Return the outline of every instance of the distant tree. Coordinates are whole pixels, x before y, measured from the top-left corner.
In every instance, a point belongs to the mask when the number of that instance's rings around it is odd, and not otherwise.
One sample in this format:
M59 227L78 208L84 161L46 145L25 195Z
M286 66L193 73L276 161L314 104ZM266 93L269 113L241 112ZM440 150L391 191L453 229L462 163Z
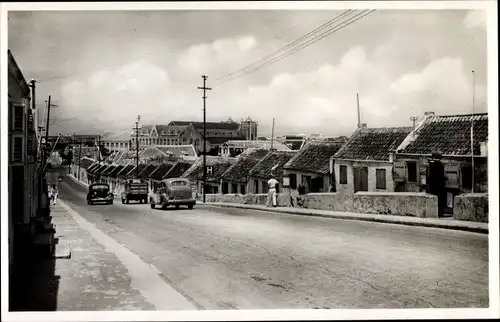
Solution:
M62 159L62 163L66 165L71 163L73 158L73 152L71 150L67 150L67 151L60 154Z

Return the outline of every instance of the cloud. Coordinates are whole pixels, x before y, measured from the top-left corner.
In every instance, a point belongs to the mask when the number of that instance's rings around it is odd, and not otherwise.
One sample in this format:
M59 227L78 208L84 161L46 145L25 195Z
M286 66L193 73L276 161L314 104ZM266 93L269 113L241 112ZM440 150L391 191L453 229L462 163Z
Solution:
M485 11L477 10L472 10L474 11L469 11L469 12L466 16L465 15L464 22L465 27L470 29L475 28L482 28L486 29L486 22L487 18L486 13Z
M380 62L380 56L368 53L363 47L354 47L345 52L337 65L326 64L308 72L300 73L287 73L275 75L267 84L249 87L246 91L217 105L238 106L232 114L241 117L252 115L257 117L263 131L268 134L273 117L276 117L276 133L293 133L299 131L314 132L318 131L335 135L349 135L355 129L357 121L356 94L359 92L362 121L373 127L384 126L409 126L411 116L421 116L426 111L433 111L438 114L461 113L471 113L471 78L464 70L462 60L458 58L444 57L432 61L422 68L415 70L408 70L395 78ZM477 86L477 102L479 107L486 96L484 87ZM259 114L254 112L258 106Z
M60 110L61 117L74 117L91 122L106 122L110 125L127 119L132 124L137 114L154 112L161 108L170 93L170 79L167 71L146 61L137 61L118 68L98 71L85 80L76 80L65 83L62 87L60 105L68 108Z
M182 52L179 56L177 63L180 73L185 72L198 75L215 71L219 74L222 72L228 72L240 67L245 60L249 60L253 50L258 43L254 36L242 36L240 37L219 39L209 43L196 44L189 47Z

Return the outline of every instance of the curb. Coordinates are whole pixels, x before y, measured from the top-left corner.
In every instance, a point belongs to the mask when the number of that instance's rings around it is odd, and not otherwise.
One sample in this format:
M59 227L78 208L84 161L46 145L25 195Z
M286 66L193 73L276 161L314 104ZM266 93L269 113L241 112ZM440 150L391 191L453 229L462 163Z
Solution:
M307 209L301 209L273 208L265 209L258 207L247 205L223 203L205 203L204 205L215 207L237 208L242 209L249 209L266 212L271 212L307 216L319 217L335 219L364 221L404 225L411 226L416 226L454 230L464 231L485 234L489 233L488 223L476 223L464 222L464 224L458 225L457 224L444 221L441 223L426 221L426 219L413 219L409 220L405 217L399 218L387 218L389 215L352 214L348 213L336 212L331 211L330 213L307 212ZM403 220L404 218L408 220Z
M81 187L88 188L89 185L84 183L80 181L72 175L70 174L66 174L66 177L70 178L72 181L80 185Z

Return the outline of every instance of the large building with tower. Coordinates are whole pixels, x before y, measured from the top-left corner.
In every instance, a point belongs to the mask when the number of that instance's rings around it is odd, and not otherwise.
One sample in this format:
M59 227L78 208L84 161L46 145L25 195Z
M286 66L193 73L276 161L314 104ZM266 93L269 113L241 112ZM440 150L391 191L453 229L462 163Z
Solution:
M186 121L172 121L166 125L162 125L158 124L154 125L142 125L139 129L138 134L132 133L129 138L129 146L132 151L136 149L136 141L138 138L138 145L140 150L152 145L193 145L198 153L202 153L204 148L203 144L204 122ZM249 117L239 122L233 121L230 117L227 121L215 122L206 122L206 149L209 154L217 155L221 146L226 142L232 140L256 140L258 136L258 123Z

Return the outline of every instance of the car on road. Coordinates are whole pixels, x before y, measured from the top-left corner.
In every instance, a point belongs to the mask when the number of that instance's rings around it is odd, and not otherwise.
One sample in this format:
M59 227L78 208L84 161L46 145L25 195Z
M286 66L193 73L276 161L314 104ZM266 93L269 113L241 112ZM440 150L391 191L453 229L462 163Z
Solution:
M175 206L176 209L179 209L181 205L186 206L190 209L192 209L196 203L191 187L190 180L183 178L169 178L161 181L160 185L156 191L150 194L150 204L152 209L159 207L162 209L166 209L169 205Z
M104 183L94 183L89 185L88 189L87 198L87 204L92 205L96 203L100 203L113 204L114 198L114 194L110 192L110 188L108 184Z
M142 180L130 180L125 183L125 190L121 194L121 199L123 204L128 204L131 200L135 201L139 201L139 203L147 203L149 186L147 182L143 182Z

